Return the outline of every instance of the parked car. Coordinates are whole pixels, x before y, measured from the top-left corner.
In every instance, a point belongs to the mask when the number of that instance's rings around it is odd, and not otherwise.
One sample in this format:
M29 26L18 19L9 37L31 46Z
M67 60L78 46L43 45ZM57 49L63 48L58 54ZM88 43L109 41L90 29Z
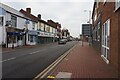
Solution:
M62 40L58 41L58 44L66 44L67 40L65 39L60 39Z

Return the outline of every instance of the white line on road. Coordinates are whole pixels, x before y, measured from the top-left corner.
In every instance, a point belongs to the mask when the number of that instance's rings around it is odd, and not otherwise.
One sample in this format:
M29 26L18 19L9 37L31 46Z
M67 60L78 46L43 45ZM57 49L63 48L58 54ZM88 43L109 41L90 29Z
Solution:
M14 58L5 59L7 60L0 61L0 63L12 60L16 59L16 57L12 57ZM33 53L27 53L32 55L33 54L34 54L38 52L40 52L40 49L39 51L31 52Z
M7 59L6 60L0 61L0 63L3 62L13 60L17 58L15 57Z
M39 52L41 51L37 51L33 52L28 54L34 54Z

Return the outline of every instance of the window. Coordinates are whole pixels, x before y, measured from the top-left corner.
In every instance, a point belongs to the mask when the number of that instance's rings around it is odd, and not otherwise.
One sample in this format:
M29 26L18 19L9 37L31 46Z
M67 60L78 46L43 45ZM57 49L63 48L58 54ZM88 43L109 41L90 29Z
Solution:
M95 22L97 18L97 13L94 17L94 22Z
M3 17L4 16L0 17L0 26L3 26Z
M8 43L16 43L16 36L14 35L8 35L8 38L7 36Z
M34 42L34 36L33 35L29 35L28 40L28 41L33 42Z
M33 38L35 37L31 36L30 37L30 42L33 42Z
M50 32L50 26L46 25L45 31L48 32Z
M12 26L15 27L17 27L17 17L13 15L11 15Z
M44 23L41 23L41 30L44 31Z
M109 19L103 24L102 29L102 56L105 60L107 64L109 63L108 59L109 53L110 39L110 19Z
M99 21L97 28L97 40L100 41L100 23Z
M99 5L99 0L97 0L96 2L96 6L98 9Z
M32 22L32 28L34 31L35 27L35 22Z
M115 9L116 11L119 7L120 9L120 0L116 0Z

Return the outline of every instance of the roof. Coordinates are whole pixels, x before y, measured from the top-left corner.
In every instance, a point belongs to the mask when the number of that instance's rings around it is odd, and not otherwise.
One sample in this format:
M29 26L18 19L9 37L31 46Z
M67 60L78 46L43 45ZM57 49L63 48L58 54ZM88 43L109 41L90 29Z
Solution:
M92 18L93 20L94 12L95 12L95 8L96 2L94 2L94 4L92 14Z
M26 18L22 13L15 9L4 4L0 3L0 8L1 8L7 12L15 15L23 18Z
M26 11L25 12L22 8L20 11L22 13L33 21L38 22L38 18L35 16L31 14Z

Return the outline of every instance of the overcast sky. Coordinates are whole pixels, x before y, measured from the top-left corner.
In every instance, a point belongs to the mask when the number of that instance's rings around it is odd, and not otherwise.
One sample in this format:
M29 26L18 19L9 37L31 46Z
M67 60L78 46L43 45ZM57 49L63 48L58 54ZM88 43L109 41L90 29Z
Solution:
M41 14L42 19L46 21L50 19L51 19L56 22L59 22L62 26L62 28L67 28L72 36L77 37L78 37L80 33L81 35L81 27L83 23L87 23L87 22L89 19L89 12L90 10L92 15L93 6L94 2L94 0L2 0L1 2L13 8L18 10L23 9L25 10L27 7L31 8L32 14L36 16L38 15L36 14ZM88 11L85 11L86 10Z

